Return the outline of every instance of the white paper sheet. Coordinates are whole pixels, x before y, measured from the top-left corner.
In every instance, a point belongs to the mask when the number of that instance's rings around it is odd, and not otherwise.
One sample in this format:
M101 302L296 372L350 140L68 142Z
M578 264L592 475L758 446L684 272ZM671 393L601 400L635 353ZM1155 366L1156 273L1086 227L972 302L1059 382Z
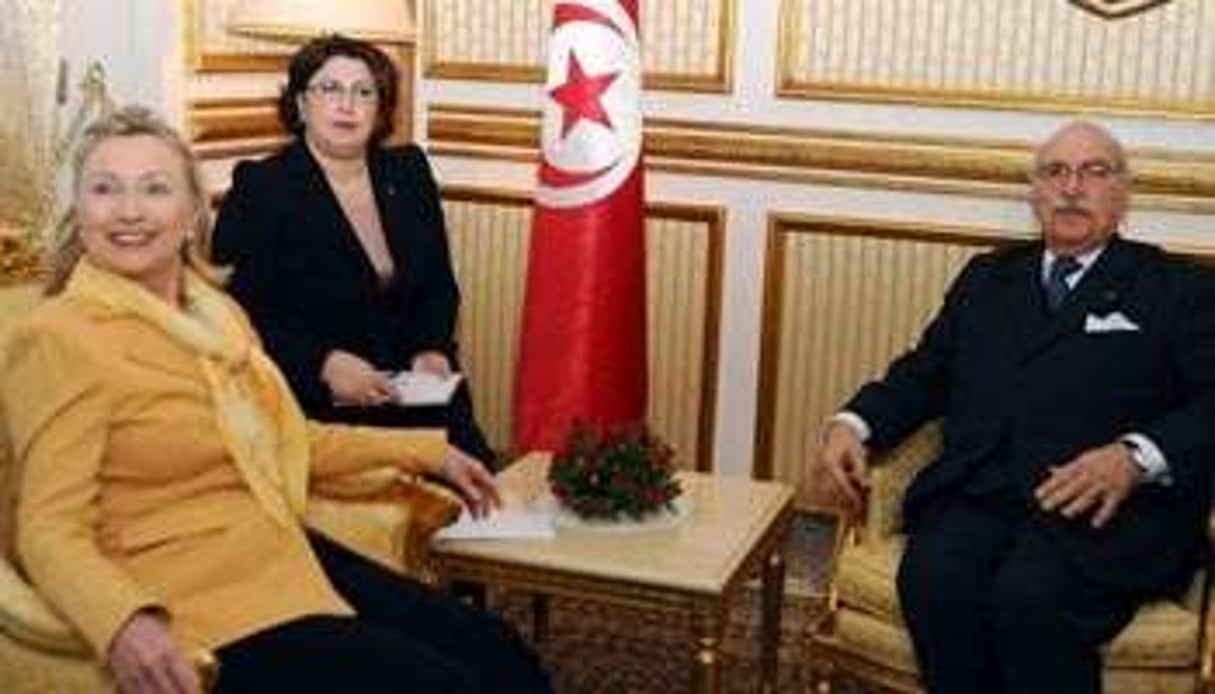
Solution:
M466 508L455 523L439 530L434 537L441 540L492 539L547 539L555 536L554 514L551 506L542 502L524 507L500 509L481 519L474 519Z
M445 378L427 372L409 371L402 371L394 375L391 381L394 393L394 400L398 405L409 406L441 405L449 403L454 391L464 376L459 373L454 373Z

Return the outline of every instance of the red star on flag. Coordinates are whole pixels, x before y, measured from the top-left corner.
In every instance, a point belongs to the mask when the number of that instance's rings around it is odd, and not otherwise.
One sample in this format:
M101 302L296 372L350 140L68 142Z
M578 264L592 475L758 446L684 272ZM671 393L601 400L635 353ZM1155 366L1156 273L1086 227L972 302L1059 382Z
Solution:
M607 73L591 76L584 71L575 53L570 51L568 59L568 70L565 83L551 91L550 96L563 108L562 138L566 137L581 118L599 123L611 130L612 125L609 117L601 102L602 95L608 89L618 76L618 72Z

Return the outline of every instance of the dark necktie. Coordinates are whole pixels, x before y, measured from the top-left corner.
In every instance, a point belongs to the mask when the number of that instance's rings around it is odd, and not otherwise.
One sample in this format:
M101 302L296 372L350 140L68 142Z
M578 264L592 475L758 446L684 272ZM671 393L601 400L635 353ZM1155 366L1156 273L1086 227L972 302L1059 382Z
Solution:
M1071 288L1067 281L1069 277L1081 269L1081 263L1073 257L1061 256L1054 259L1049 268L1045 288L1047 302L1051 311L1057 310L1062 304Z

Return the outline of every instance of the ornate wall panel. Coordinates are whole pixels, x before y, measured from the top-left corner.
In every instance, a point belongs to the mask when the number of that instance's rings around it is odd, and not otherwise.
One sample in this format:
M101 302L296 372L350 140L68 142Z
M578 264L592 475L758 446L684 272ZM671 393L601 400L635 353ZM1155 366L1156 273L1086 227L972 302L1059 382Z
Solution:
M1081 109L1162 113L1208 118L1215 117L1215 5L1207 0L1172 0L1132 17L1107 20L1064 0L783 0L779 82L781 94L830 99L851 99L1027 109Z
M433 0L427 2L423 44L426 48L426 76L493 81L543 81L547 33L551 23L553 0ZM646 87L695 91L729 91L733 34L733 0L641 0L644 72Z
M446 190L444 206L453 259L462 294L461 313L458 333L464 369L470 374L475 411L493 446L504 447L511 441L513 382L524 293L524 284L531 219L530 197L470 190Z
M1021 198L1024 194L1032 144L1028 142L880 134L862 135L845 131L703 123L648 117L644 135L647 167L655 170L719 177L832 184L856 187L955 193L987 197ZM430 150L435 153L474 158L535 160L540 122L536 112L495 108L436 105L428 113ZM1215 158L1208 154L1136 149L1130 152L1137 209L1163 209L1215 214Z
M57 97L56 93L59 62L59 2L32 3L15 0L0 0L0 10L6 18L0 23L0 93L4 94L5 112L0 121L0 162L4 171L0 178L0 241L21 234L45 222L51 207L54 182ZM66 99L66 84L60 84L60 102Z
M650 361L648 415L650 422L677 450L681 466L706 470L710 468L717 368L718 320L720 309L723 215L720 211L662 207L651 214L647 223L648 356Z
M236 0L184 0L186 13L187 51L191 59L193 68L198 72L280 71L286 64L286 56L290 54L291 47L278 42L255 39L231 33L226 28L230 11Z
M722 218L719 210L656 206L649 211L647 224L648 264L650 389L649 410L654 428L676 448L683 466L709 469L711 457L720 294ZM463 295L459 334L464 362L474 385L474 405L492 443L497 446L509 444L512 419L512 397L531 218L531 198L518 194L469 189L448 189L443 193L453 256Z
M764 314L756 456L756 475L789 481L799 488L801 504L815 506L822 503L806 477L807 465L815 456L820 425L862 382L880 374L892 357L910 346L939 305L946 286L967 259L1003 240L1017 237L1009 232L971 228L932 228L873 221L806 217L775 217L771 223Z

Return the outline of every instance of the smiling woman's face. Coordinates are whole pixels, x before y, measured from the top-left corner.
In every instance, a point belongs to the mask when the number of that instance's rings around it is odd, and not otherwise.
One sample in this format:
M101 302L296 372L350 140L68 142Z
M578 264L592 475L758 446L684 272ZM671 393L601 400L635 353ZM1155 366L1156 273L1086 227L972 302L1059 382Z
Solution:
M191 192L184 162L170 145L152 135L113 136L99 142L83 162L75 196L75 213L80 229L80 238L90 261L97 266L136 281L167 300L176 302L183 269L182 249L198 212L198 204Z

